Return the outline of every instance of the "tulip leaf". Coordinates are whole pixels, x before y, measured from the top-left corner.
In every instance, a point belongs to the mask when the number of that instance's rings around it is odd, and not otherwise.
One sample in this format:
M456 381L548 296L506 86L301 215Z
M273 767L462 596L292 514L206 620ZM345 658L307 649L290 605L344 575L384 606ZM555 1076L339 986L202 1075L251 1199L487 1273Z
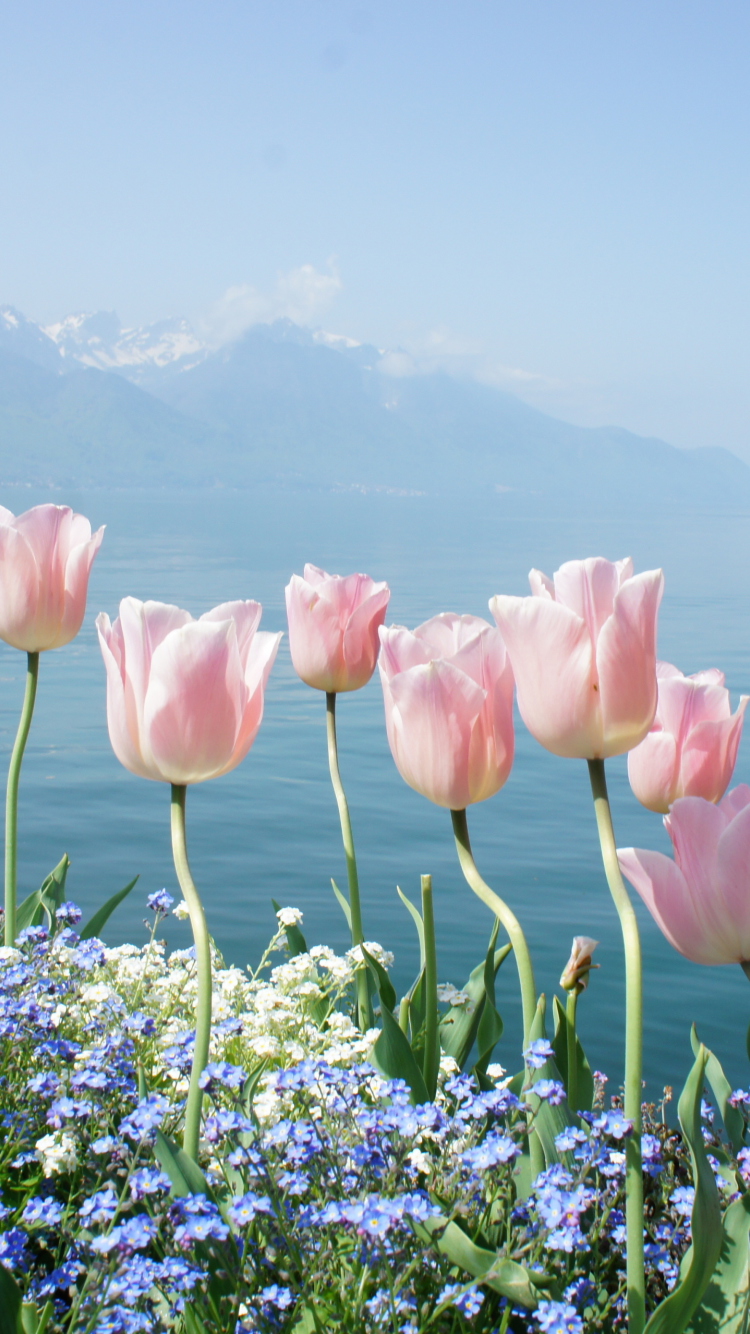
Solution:
M15 1281L7 1269L0 1265L0 1334L23 1334L23 1327L21 1321L22 1293Z
M50 929L54 924L56 911L64 901L66 876L70 865L69 857L65 853L62 859L50 874L46 877L41 886L23 901L17 910L17 933L29 927L40 925L46 913Z
M418 909L404 894L398 885L397 892L401 900L413 918L417 931L420 949L420 972L425 968L426 958L424 925L422 917Z
M461 1069L466 1069L476 1039L485 1001L486 959L472 971L463 989L469 999L468 1003L450 1006L440 1022L440 1038L443 1051L454 1058ZM508 944L493 952L493 984L499 968L512 950L512 946ZM489 950L493 950L497 936L499 924L496 920L490 939Z
M556 1137L566 1128L576 1123L568 1107L567 1100L553 1106L548 1100L536 1097L533 1092L534 1083L542 1079L561 1081L560 1071L554 1059L550 1058L539 1068L532 1071L532 1084L526 1091L526 1098L535 1114L534 1121L534 1128L541 1142L547 1167L560 1161L560 1155L554 1143ZM534 1019L531 1026L529 1038L530 1042L546 1038L546 998L543 993L539 998Z
M351 931L351 910L350 905L345 896L339 888L335 880L331 878L331 884L335 895L343 912L350 931Z
M308 952L308 947L304 935L297 924L292 924L284 927L288 947L290 956L294 957ZM272 905L276 914L282 911L280 904L275 899L271 899Z
M413 1225L416 1234L422 1241L428 1241L455 1265L514 1303L531 1310L536 1309L539 1303L539 1291L553 1286L555 1280L543 1274L532 1273L521 1265L473 1242L456 1223L438 1216Z
M743 1116L739 1109L734 1107L729 1100L732 1093L732 1088L717 1057L707 1049L707 1055L705 1076L714 1096L725 1127L726 1133L735 1155L743 1145L745 1124ZM698 1055L701 1045L694 1023L691 1030L691 1043L694 1056Z
M54 1303L50 1300L45 1305L40 1314L35 1303L31 1302L23 1302L21 1309L19 1330L26 1334L44 1334L51 1318L54 1313Z
M361 947L366 963L373 975L376 987L381 1003L381 1007L386 1007L392 1014L397 1002L397 996L386 970L366 949L363 944Z
M381 1000L381 1032L372 1051L372 1060L376 1067L387 1079L403 1079L410 1088L414 1104L426 1103L430 1100L421 1069L407 1037L400 1027L392 1012L392 1007L396 1001L395 992L385 971L362 946L364 956L374 978ZM384 979L388 989L388 1000L392 994L392 1006L388 1003L380 989Z
M477 1029L477 1047L478 1053L474 1070L480 1085L487 1083L486 1070L495 1047L502 1036L504 1029L503 1021L495 1005L495 971L494 960L495 956L494 945L497 932L493 932L485 959L483 980L484 1000Z
M172 1183L172 1196L177 1197L202 1194L213 1201L214 1197L210 1186L201 1170L191 1157L178 1145L164 1135L162 1131L156 1130L155 1156Z
M719 1195L713 1171L704 1146L701 1127L701 1098L709 1053L702 1043L678 1103L678 1117L684 1138L690 1150L695 1196L692 1213L692 1243L683 1260L679 1281L671 1293L658 1306L647 1323L645 1334L683 1334L700 1305L724 1248L724 1238Z
M700 1306L687 1328L690 1334L746 1334L750 1323L750 1268L748 1260L748 1238L750 1231L750 1196L744 1195L729 1205L723 1217L724 1237L722 1250L711 1280L705 1292Z
M109 898L95 913L80 933L80 938L84 940L99 937L101 931L109 918L117 907L131 891L140 877L136 876L129 884Z
M565 1010L558 997L554 996L553 1003L555 1030L552 1042L556 1063L566 1090L568 1090L568 1062L567 1019ZM576 1032L577 1095L575 1112L592 1109L595 1095L595 1089L592 1071Z

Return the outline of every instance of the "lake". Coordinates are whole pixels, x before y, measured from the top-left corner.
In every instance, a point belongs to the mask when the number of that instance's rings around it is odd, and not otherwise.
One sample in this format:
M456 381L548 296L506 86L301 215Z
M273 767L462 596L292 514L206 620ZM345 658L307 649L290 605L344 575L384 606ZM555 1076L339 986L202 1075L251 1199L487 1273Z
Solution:
M498 592L526 593L529 567L552 573L563 560L595 554L634 557L636 571L662 565L667 581L660 621L659 653L688 673L714 665L725 670L733 701L750 690L749 534L747 513L542 514L503 494L454 505L420 496L213 491L199 494L92 491L86 494L7 489L1 501L15 512L46 499L71 504L108 530L92 574L86 622L78 638L66 649L42 655L37 707L22 776L19 822L19 897L33 890L66 850L73 861L67 889L87 914L137 873L142 879L105 932L110 943L144 939L145 895L165 886L179 898L169 844L169 788L126 773L110 750L105 717L105 676L93 621L101 609L114 618L123 595L174 602L197 614L229 598L256 598L264 605L262 629L285 630L284 585L309 560L339 574L361 569L392 587L388 621L412 626L443 610L489 615L487 599ZM336 810L327 772L324 697L297 680L284 638L269 684L263 725L248 759L231 775L190 789L187 831L194 871L213 933L227 960L241 965L256 960L274 927L271 898L302 909L307 940L346 949L347 933L329 881L346 881ZM576 933L600 939L597 971L579 1005L581 1034L592 1063L611 1074L611 1088L621 1079L623 975L619 926L601 868L585 762L560 760L541 749L517 719L517 759L505 789L468 813L476 860L484 876L512 905L527 932L541 988L552 994ZM417 901L420 873L431 872L435 891L440 979L460 985L485 952L491 917L463 882L454 853L449 815L406 787L393 764L385 734L378 673L367 689L340 698L338 716L341 769L350 802L362 888L365 935L394 951L396 988L408 987L419 957L412 922L396 896L396 884ZM645 964L645 1070L649 1097L658 1097L665 1082L680 1087L690 1063L689 1024L700 1019L700 1035L721 1057L734 1084L748 1083L745 1034L750 1014L750 985L738 967L698 968L670 948L639 901ZM642 809L629 790L624 756L607 764L618 844L670 849L660 818ZM22 698L25 656L0 647L0 761L5 772ZM507 1027L496 1058L517 1068L520 1010L512 958L498 974L498 1003ZM170 919L165 932L171 946L189 944L188 926ZM747 740L741 748L735 781L750 781Z

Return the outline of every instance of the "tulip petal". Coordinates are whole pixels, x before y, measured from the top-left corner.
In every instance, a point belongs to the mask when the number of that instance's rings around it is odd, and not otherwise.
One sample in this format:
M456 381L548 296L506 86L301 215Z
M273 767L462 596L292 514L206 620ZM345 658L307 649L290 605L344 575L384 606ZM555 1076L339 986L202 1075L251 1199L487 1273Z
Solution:
M61 647L70 642L79 632L85 615L91 567L102 542L105 529L103 525L94 535L72 547L65 566L64 601L62 620L54 644L50 647ZM86 527L90 530L89 520L85 520ZM74 520L82 517L75 515Z
M346 686L346 669L343 653L341 617L337 608L315 587L294 574L286 590L290 650L294 667L301 679L311 687L334 693Z
M379 586L352 611L345 629L343 641L343 653L347 671L348 689L358 689L369 681L374 671L380 647L378 631L384 622L391 590L384 584Z
M727 823L743 810L750 804L750 788L747 784L741 783L725 795L718 803L718 808L725 817Z
M35 652L40 648L36 626L36 617L40 584L39 570L34 554L27 540L15 527L0 523L0 638L15 648L28 652Z
M217 776L233 768L241 757L235 755L235 743L240 730L247 692L242 672L234 621L214 622L206 621L189 623L173 631L154 649L144 706L143 729L143 747L165 780L177 784L188 784Z
M689 796L676 800L664 822L674 847L676 861L696 895L702 900L709 900L712 893L714 869L719 841L731 818L722 808L700 798Z
M126 687L121 668L124 652L119 620L113 628L106 613L100 613L95 622L107 676L107 718L110 741L116 757L124 767L139 776L152 779L156 777L145 762L140 751L138 721L133 714L132 703L129 709Z
M612 614L615 597L620 587L620 572L615 564L600 557L594 557L584 560L577 560L564 563L554 576L555 600L568 608L586 622L593 644L597 643L602 627Z
M282 633L260 632L255 634L244 665L244 673L247 697L241 724L235 743L236 764L240 762L247 753L254 741L263 718L264 706L264 693L271 670L276 657Z
M384 675L388 680L400 672L406 671L413 667L426 664L436 656L432 648L413 632L402 626L395 625L387 627L383 626L379 630L381 649L379 664Z
M720 838L716 856L715 881L717 892L714 902L715 931L718 938L720 932L729 961L746 962L750 959L750 807L746 806L729 824Z
M722 797L732 779L742 732L746 702L745 698L734 715L719 722L708 721L698 724L690 733L683 747L680 768L680 780L681 794L702 797L711 802L716 802Z
M486 693L468 677L449 663L435 661L396 675L389 682L384 679L387 713L390 705L389 737L396 762L405 781L438 805L452 809L463 809L474 800L470 784L469 762L473 726L482 708Z
M628 777L635 796L648 809L665 814L676 797L684 795L677 787L679 777L677 744L671 732L651 730L639 745L628 753Z
M598 640L596 655L603 721L604 743L598 758L606 758L631 749L645 737L654 718L657 702L656 659L656 635L657 617L664 586L661 570L644 572L629 579L616 594L612 615L603 627Z
M678 951L695 962L709 964L728 962L712 937L707 934L703 906L707 899L701 894L696 894L686 877L672 859L658 852L632 848L618 849L618 858L622 871L646 905L665 936Z
M153 654L169 633L192 622L191 614L173 605L150 601L144 603L131 597L121 600L118 619L113 629L120 628L121 657L120 669L125 687L129 725L135 736L141 737L141 748L143 753L143 724L145 699L149 681Z
M554 601L537 597L523 598L500 595L490 600L490 606L506 646L516 681L519 710L527 727L540 743L555 754L568 757L595 758L602 752L602 725L591 638L586 623L570 609Z
M548 576L538 569L533 568L529 573L528 577L531 590L533 596L545 598L551 600L555 600L555 591L554 582Z
M199 622L216 622L233 620L235 625L241 662L246 662L252 641L262 616L262 605L256 601L248 600L227 602L216 607L205 613L199 618Z

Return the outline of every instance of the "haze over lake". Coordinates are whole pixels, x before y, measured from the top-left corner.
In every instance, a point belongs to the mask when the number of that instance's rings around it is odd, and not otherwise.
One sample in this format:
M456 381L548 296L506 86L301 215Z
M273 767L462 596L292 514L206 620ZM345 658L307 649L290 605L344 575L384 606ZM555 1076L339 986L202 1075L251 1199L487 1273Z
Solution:
M284 585L309 560L339 574L359 569L391 584L389 621L413 626L443 609L489 616L486 600L496 592L525 593L532 564L550 573L564 560L594 554L633 557L637 570L662 565L667 581L660 621L659 655L689 672L716 665L726 672L733 703L750 689L750 625L747 614L748 512L645 512L541 512L511 496L490 495L476 500L284 491L269 487L241 492L58 492L6 487L0 500L15 512L46 499L71 504L108 530L92 575L85 627L73 645L42 657L38 702L21 783L19 894L34 889L66 850L72 859L68 893L88 911L139 872L141 880L106 932L110 941L142 940L145 896L164 885L178 896L169 845L168 787L136 778L120 767L109 746L105 716L105 677L93 622L100 609L114 617L121 596L175 601L197 615L224 599L256 597L264 606L262 629L285 629ZM284 638L267 690L265 720L249 758L234 773L189 791L187 836L214 937L228 960L241 965L256 960L274 925L271 897L303 909L308 942L347 947L346 929L330 888L331 875L345 883L343 856L326 763L324 700L295 677ZM502 793L468 812L477 861L484 876L514 906L528 934L541 988L552 993L576 933L600 939L600 967L579 1007L581 1031L593 1063L620 1079L623 972L619 927L601 869L585 764L549 756L517 721L516 765ZM397 987L409 985L417 962L417 940L394 886L417 899L421 872L434 875L440 979L461 984L486 947L491 917L464 884L454 855L449 817L403 784L388 751L377 674L368 688L339 700L341 767L351 806L363 894L365 934L394 951ZM663 1081L681 1085L690 1062L689 1024L700 1015L702 1038L716 1049L737 1084L742 1078L750 990L740 968L701 968L677 956L638 903L644 942L646 1012L645 1065L649 1096L657 1097ZM642 809L630 792L624 758L607 762L618 843L670 850L660 818ZM0 648L0 716L5 766L17 723L25 662L22 654ZM498 1005L507 1023L498 1058L514 1066L520 1025L515 971L510 960L499 974ZM166 930L171 946L189 944L188 927L171 919ZM750 780L746 740L741 747L735 782Z

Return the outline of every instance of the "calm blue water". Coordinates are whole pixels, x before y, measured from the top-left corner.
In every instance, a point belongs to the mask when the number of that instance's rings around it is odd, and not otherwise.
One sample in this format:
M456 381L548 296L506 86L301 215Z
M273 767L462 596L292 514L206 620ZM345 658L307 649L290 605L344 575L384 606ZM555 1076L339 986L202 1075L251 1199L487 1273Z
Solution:
M20 893L30 892L67 850L72 860L69 892L88 912L138 872L141 883L110 925L109 940L142 939L145 895L165 885L177 896L169 842L169 788L127 774L110 751L105 718L105 678L93 622L100 609L114 616L125 594L176 602L197 614L226 599L252 597L264 603L263 628L285 629L284 585L307 559L339 573L362 569L392 586L390 620L413 625L444 609L488 616L487 599L498 591L525 593L532 564L551 572L565 559L593 554L634 557L637 569L663 565L667 589L660 622L660 654L688 672L714 665L724 669L734 698L750 691L750 621L748 617L748 515L601 517L526 515L499 496L460 510L419 497L212 493L202 496L128 493L50 494L9 489L0 499L16 512L43 499L65 500L108 529L91 581L88 616L79 638L65 650L43 655L38 704L23 772L20 809ZM248 759L233 775L190 789L188 804L190 853L213 933L228 959L241 965L256 958L274 927L271 897L303 909L308 940L346 948L346 931L330 889L330 876L346 882L337 821L327 770L323 697L296 679L284 640L268 689L263 727ZM594 1063L620 1079L622 970L618 924L601 871L585 763L559 760L539 747L518 723L516 765L504 791L469 812L475 855L484 876L515 908L529 936L540 987L552 992L576 933L600 939L600 967L579 1007L582 1035ZM339 700L341 762L358 849L366 934L394 950L398 986L408 986L417 963L416 939L394 887L418 899L420 872L434 877L441 978L460 984L485 951L490 916L465 886L455 861L449 817L404 785L387 750L377 674L369 688ZM739 968L698 968L670 949L644 910L641 915L646 971L646 1074L652 1096L667 1082L680 1086L690 1062L689 1025L694 1018L737 1082L748 1079L744 1042L750 1011L750 986ZM659 817L644 811L630 794L623 759L608 764L618 843L670 848ZM0 649L0 762L4 770L17 723L26 659L3 645ZM499 1005L507 1024L499 1058L516 1068L520 1023L513 961L499 975ZM170 921L169 944L188 944L187 927ZM736 781L750 781L747 740L741 752Z

